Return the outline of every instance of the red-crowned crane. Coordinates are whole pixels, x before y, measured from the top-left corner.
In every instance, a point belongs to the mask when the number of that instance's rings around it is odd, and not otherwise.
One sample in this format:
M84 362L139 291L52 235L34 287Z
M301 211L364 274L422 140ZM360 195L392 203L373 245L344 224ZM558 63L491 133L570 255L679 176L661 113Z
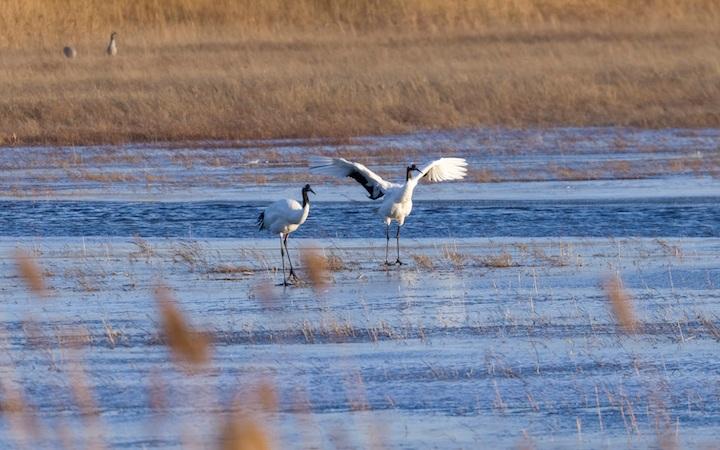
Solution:
M258 217L257 224L260 230L266 229L274 234L278 234L280 238L280 242L283 276L283 286L289 286L288 280L285 276L285 257L286 253L290 268L289 277L291 281L297 281L297 277L294 272L287 246L287 241L289 234L295 231L304 223L307 218L309 213L310 203L308 196L308 192L315 193L308 183L302 189L302 204L293 199L283 199L271 204L262 211Z
M414 164L407 167L405 173L405 182L401 184L388 182L363 165L342 158L310 157L310 170L317 173L339 177L349 177L360 183L367 191L371 199L376 200L382 198L382 203L378 209L379 214L383 217L386 225L386 252L385 265L392 265L388 260L390 233L390 224L394 219L398 224L396 236L397 248L397 258L394 264L401 265L399 237L401 228L412 209L412 198L413 192L419 181L424 180L432 182L455 180L464 178L467 172L467 161L462 158L440 158L428 164L421 169ZM413 172L419 172L418 176L413 176Z

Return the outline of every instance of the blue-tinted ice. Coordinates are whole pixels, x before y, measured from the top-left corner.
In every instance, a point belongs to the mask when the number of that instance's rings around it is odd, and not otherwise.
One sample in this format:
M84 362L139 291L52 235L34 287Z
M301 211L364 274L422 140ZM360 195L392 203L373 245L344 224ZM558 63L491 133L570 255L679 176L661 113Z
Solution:
M0 447L59 448L58 429L74 447L86 445L96 436L113 448L215 447L225 412L256 409L253 393L262 381L277 387L278 411L253 414L272 435L277 448L513 448L530 443L542 448L653 447L677 441L684 447L714 446L720 427L720 301L720 185L714 172L718 155L717 130L564 130L487 130L362 139L336 145L321 142L213 143L194 149L136 146L111 149L2 149L1 163L0 266L2 406L21 391L38 421L17 421L7 412L0 416ZM281 280L278 240L258 232L253 225L260 207L281 195L299 196L305 152L352 152L353 146L368 148L368 164L391 175L410 156L419 161L451 152L470 158L472 171L487 167L506 181L422 186L402 236L404 267L384 268L383 225L353 181L312 180L319 194L306 224L290 240L291 257L301 267L301 248L317 248L333 261L329 284L318 292L306 285L284 289L274 285ZM190 376L175 366L162 339L153 289L161 281L172 288L184 313L198 329L206 330L214 343L211 368ZM620 334L602 285L613 273L621 276L641 325L637 335ZM633 179L610 177L576 181L555 179L547 161L577 169L617 159L639 162ZM18 276L12 254L19 247L36 255L52 296L35 299ZM72 391L79 370L86 372L99 416L82 416ZM676 174L660 161L700 157L704 164ZM265 163L261 154L269 149L289 154L286 163ZM96 174L124 172L157 176L104 180ZM242 178L255 172L269 178L263 184ZM68 335L83 336L82 346L69 346ZM160 410L150 406L159 397L165 399ZM529 177L535 167L548 177ZM642 164L662 169L641 171Z

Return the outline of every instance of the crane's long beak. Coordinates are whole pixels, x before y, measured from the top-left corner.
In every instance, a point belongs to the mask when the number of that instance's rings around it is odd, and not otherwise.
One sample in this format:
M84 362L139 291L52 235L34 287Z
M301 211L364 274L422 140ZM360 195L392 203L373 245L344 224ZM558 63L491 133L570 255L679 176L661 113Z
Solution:
M422 173L422 169L421 171L420 169L416 167L411 170L413 170L419 172L417 173Z
M311 188L309 188L308 191L311 192L315 195L317 195L313 189Z

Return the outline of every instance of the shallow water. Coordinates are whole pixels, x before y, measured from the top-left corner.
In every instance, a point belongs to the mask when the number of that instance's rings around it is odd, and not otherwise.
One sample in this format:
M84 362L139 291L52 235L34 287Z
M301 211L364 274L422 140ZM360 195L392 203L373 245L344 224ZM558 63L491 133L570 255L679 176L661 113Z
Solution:
M717 357L720 322L720 183L714 172L720 130L563 129L559 130L484 130L356 139L336 146L314 140L208 144L205 149L132 146L118 148L4 149L0 156L0 291L1 401L17 387L32 407L28 415L38 421L15 423L0 414L0 447L57 448L57 430L64 430L71 447L88 447L93 435L113 448L169 448L214 446L225 411L251 411L253 390L261 380L277 387L278 411L252 414L262 419L279 448L515 448L531 443L541 448L658 447L675 440L683 447L712 447L720 429L720 361ZM408 158L426 159L450 152L469 159L472 170L490 169L506 181L491 184L474 182L422 186L402 235L404 267L384 268L384 228L361 190L351 182L316 179L318 195L308 220L293 236L289 249L297 266L300 248L315 247L340 262L325 288L274 286L282 279L277 241L254 227L260 209L280 196L297 197L306 153L364 152L369 164L392 175ZM213 340L212 360L208 369L191 376L176 367L159 334L160 320L152 293L159 280L171 287L184 314ZM642 326L635 336L619 332L601 284L609 274L620 274ZM52 296L40 300L27 292L12 256L18 246L34 253ZM637 163L623 179L606 172L596 181L555 180L555 164L574 170L627 161ZM85 368L98 415L88 417L80 413L71 387L77 367ZM120 181L99 181L82 171L157 175ZM68 334L83 332L89 339L79 348L62 344ZM669 161L702 161L680 170L666 171ZM271 150L287 154L287 161L270 163L263 155ZM33 424L46 434L24 435L22 424ZM255 183L241 177L258 173L271 179ZM153 405L162 386L162 409Z
M526 436L541 447L656 445L656 421L668 416L670 431L678 420L679 442L692 446L712 443L719 419L717 339L699 319L717 320L720 308L718 301L720 239L687 238L662 241L655 239L411 239L406 255L426 255L435 263L432 270L415 264L386 271L379 263L383 250L366 240L340 239L324 243L347 267L332 273L332 282L320 294L308 287L263 287L278 280L276 243L265 240L212 239L204 242L153 238L146 243L153 251L142 255L129 239L3 238L0 247L5 256L17 245L37 251L55 295L47 300L32 299L12 272L13 260L0 257L4 308L0 323L6 336L3 365L22 386L43 427L69 427L80 444L87 441L87 428L74 409L68 378L74 363L83 365L91 381L104 440L114 447L174 448L189 434L204 442L214 439L220 409L247 409L248 403L233 404L232 397L247 398L261 379L278 387L278 411L263 419L282 447L326 448L345 435L344 448L368 447L371 435L390 448L472 448L490 443L495 447L515 448ZM215 345L210 370L191 377L176 369L157 333L159 323L151 293L158 276L175 289L182 309L198 328L207 330ZM599 283L610 268L620 271L633 296L642 331L633 337L618 334ZM64 349L56 344L62 335L80 328L88 333L90 343L79 349ZM483 259L501 252L511 254L513 263L504 269L484 266ZM167 402L161 411L151 407L153 383L161 382ZM177 257L188 244L196 245L197 261L191 265ZM245 272L228 274L212 270L227 263L246 266ZM459 266L443 255L447 248L462 253L467 261ZM6 423L0 421L0 441L11 442ZM30 321L38 323L39 329L28 334ZM113 341L107 337L108 326L117 332ZM34 447L55 447L40 440ZM302 238L295 245L313 245Z
M401 235L405 237L444 237L465 238L515 236L534 237L559 237L563 236L614 237L715 237L720 236L720 197L694 197L690 198L565 201L416 201ZM126 236L204 238L229 238L267 237L268 233L257 231L257 215L267 203L229 202L160 202L32 201L0 201L0 228L4 236L97 236L120 237ZM313 202L308 220L292 237L311 238L382 238L385 232L382 219L373 211L377 204L369 202Z
M0 148L0 198L22 198L145 201L269 201L289 195L297 199L300 187L308 182L318 186L319 200L364 199L364 191L350 180L338 181L308 174L307 164L309 155L341 155L360 161L389 180L402 181L405 166L411 162L422 164L443 156L465 157L469 163L469 175L465 183L445 183L418 188L416 199L484 200L491 199L529 200L672 197L681 196L720 196L720 129L691 130L681 129L651 130L616 128L500 129L435 131L394 136L353 138L342 142L327 142L313 139L237 142L211 142L192 145L132 145L77 148L65 147Z

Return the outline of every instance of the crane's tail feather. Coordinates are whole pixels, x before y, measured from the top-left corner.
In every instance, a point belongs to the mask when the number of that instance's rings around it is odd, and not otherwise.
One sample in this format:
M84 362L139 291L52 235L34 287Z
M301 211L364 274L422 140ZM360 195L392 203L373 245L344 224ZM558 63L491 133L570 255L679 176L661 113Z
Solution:
M261 230L264 228L265 224L265 213L264 211L260 213L257 220L257 225L259 230Z

